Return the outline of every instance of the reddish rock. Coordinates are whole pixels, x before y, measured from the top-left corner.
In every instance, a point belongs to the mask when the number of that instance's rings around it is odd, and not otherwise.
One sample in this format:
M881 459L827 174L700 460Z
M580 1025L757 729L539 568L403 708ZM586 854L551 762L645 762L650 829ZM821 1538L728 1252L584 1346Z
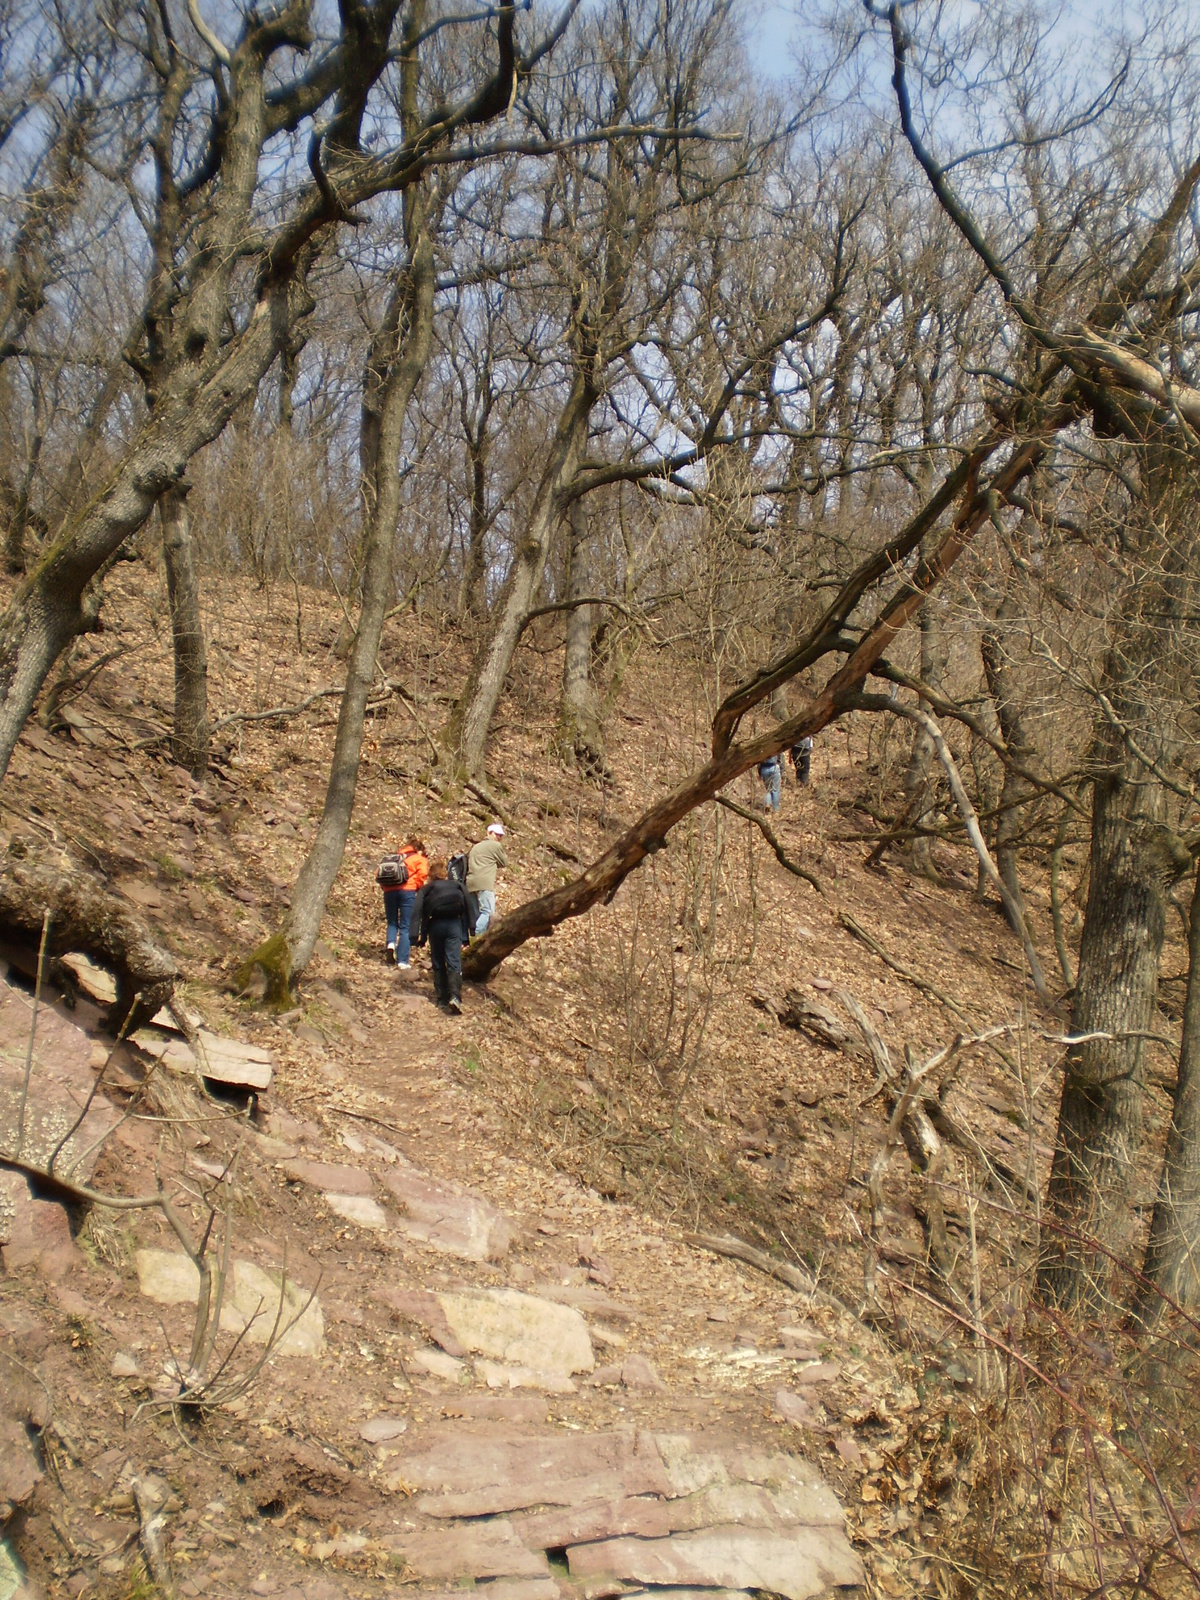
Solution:
M324 1192L347 1195L370 1196L374 1188L370 1175L361 1169L345 1165L325 1163L301 1158L280 1163L280 1168L288 1178Z
M47 1324L29 1312L25 1307L14 1301L0 1304L0 1341L11 1341L11 1346L17 1355L27 1361L36 1361L53 1341L53 1332Z
M448 1355L463 1357L467 1352L453 1332L436 1295L425 1290L404 1290L378 1284L373 1291L374 1297L390 1307L398 1317L418 1324Z
M475 1526L386 1536L381 1542L388 1548L403 1555L404 1562L418 1577L429 1579L541 1578L549 1576L549 1564L543 1551L528 1549L516 1535L508 1521L498 1520Z
M412 1166L394 1165L382 1178L404 1212L398 1225L405 1234L459 1258L480 1261L501 1261L511 1245L512 1231L506 1218L484 1196L456 1184L436 1179Z
M776 1411L786 1421L802 1426L811 1426L817 1423L818 1417L816 1410L809 1400L784 1388L780 1388L775 1393L774 1400Z
M782 1534L733 1526L712 1528L662 1539L642 1539L626 1536L567 1549L571 1577L613 1576L628 1581L669 1586L727 1587L735 1590L763 1589L791 1600L810 1600L832 1588L863 1583L863 1569L842 1531L822 1527L797 1529Z
M651 1363L642 1355L634 1353L626 1357L621 1367L621 1382L627 1388L639 1388L659 1392L665 1392L666 1386Z
M76 1123L95 1084L95 1075L90 1066L92 1042L81 1028L65 1018L54 1006L43 1002L38 1012L21 1154L31 1165L45 1165L57 1145ZM0 1123L6 1147L11 1151L19 1121L25 1061L32 1017L32 996L0 979ZM55 1170L77 1182L89 1182L103 1146L103 1135L118 1122L118 1113L101 1092L93 1099L86 1116L58 1154Z
M797 1367L793 1374L795 1381L805 1385L835 1381L841 1374L841 1365L836 1362L815 1362L809 1365Z
M641 1494L670 1494L670 1482L652 1435L629 1430L573 1435L521 1435L488 1433L459 1426L436 1429L424 1440L414 1442L395 1478L410 1488L427 1490L417 1507L427 1514L440 1517L473 1517L543 1506L574 1505Z
M674 1530L668 1503L648 1496L594 1502L579 1506L542 1512L512 1519L514 1530L527 1545L551 1549L609 1539L617 1536L664 1537Z
M49 1413L46 1392L36 1380L21 1367L6 1358L0 1349L0 1529L18 1507L32 1495L42 1477L35 1450L32 1434L45 1426Z
M543 1284L538 1286L537 1293L543 1298L571 1306L590 1315L628 1323L638 1320L638 1311L614 1299L599 1289L588 1285Z
M65 1209L55 1202L35 1198L25 1176L0 1169L0 1252L6 1273L34 1265L48 1280L57 1281L83 1259L72 1239L69 1220Z

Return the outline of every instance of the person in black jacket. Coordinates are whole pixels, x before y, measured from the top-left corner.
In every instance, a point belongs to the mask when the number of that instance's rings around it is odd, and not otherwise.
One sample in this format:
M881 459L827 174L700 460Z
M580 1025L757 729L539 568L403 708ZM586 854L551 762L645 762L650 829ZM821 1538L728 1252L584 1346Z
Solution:
M462 885L447 878L447 861L440 859L430 862L427 881L423 890L417 944L429 943L436 1001L449 1007L455 1013L461 1013L462 947L470 937L469 912L466 893Z

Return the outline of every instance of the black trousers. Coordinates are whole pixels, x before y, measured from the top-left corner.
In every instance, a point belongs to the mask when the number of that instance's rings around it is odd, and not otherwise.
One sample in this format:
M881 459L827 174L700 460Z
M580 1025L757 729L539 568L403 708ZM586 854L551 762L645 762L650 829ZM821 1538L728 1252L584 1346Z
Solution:
M435 994L439 1001L445 1002L452 998L461 1000L462 968L462 923L459 917L451 919L437 919L430 924L428 934Z

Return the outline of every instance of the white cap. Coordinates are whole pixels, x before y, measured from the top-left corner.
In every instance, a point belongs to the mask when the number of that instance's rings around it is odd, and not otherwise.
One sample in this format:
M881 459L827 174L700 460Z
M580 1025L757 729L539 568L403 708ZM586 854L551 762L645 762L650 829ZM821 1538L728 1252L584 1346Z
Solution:
M497 837L502 837L506 834L502 823L496 821L489 824L487 831L488 833Z

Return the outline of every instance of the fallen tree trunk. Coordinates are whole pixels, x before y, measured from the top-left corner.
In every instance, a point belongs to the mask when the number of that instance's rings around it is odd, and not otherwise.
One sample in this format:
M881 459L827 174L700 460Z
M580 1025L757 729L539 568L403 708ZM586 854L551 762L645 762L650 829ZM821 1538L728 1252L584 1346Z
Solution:
M170 1002L181 970L141 918L96 876L59 850L33 852L24 840L13 839L0 870L0 930L16 942L37 952L47 913L50 917L45 949L48 957L80 952L113 974L117 996L110 1013L110 1025L132 1031Z

